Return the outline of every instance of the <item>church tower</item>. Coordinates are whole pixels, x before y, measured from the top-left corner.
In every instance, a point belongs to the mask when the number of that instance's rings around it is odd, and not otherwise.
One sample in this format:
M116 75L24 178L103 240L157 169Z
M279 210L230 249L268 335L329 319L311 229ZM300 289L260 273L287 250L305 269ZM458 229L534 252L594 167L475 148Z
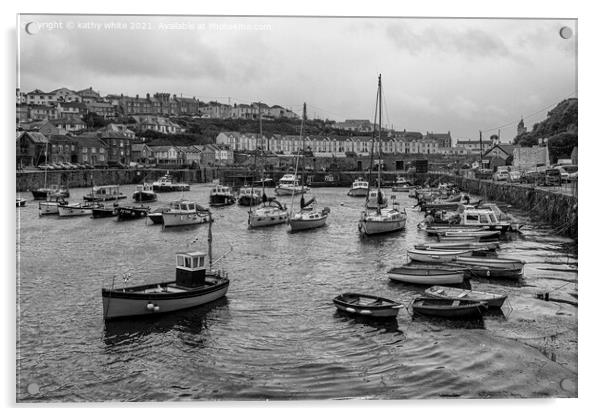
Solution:
M521 119L517 126L517 136L519 136L527 132L527 130L525 127L524 122L522 116Z

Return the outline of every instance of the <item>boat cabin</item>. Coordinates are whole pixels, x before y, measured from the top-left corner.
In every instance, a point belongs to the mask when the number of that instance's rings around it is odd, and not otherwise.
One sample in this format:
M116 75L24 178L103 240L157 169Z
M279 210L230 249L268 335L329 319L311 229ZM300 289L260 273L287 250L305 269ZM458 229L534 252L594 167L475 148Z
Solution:
M285 174L279 181L280 186L281 185L287 185L298 186L299 184L299 179L292 174Z
M230 187L225 186L217 184L211 191L211 194L218 194L229 195L231 194L231 190Z
M170 203L170 206L171 210L188 211L196 211L197 207L196 203L195 202L182 200L183 201L174 201Z
M352 188L368 188L368 182L360 179L357 180L352 183Z
M498 224L499 222L494 212L490 210L486 209L464 209L460 214L460 224L465 225L489 225Z
M176 285L188 288L193 288L205 285L206 265L205 258L208 254L198 251L200 252L181 252L176 254Z
M249 187L242 187L244 188L240 188L239 193L240 196L251 196L255 195L256 196L260 196L260 191L257 189L252 189Z
M120 194L120 190L118 185L106 185L108 186L103 186L93 187L93 192L92 190L93 195L98 196L119 196Z

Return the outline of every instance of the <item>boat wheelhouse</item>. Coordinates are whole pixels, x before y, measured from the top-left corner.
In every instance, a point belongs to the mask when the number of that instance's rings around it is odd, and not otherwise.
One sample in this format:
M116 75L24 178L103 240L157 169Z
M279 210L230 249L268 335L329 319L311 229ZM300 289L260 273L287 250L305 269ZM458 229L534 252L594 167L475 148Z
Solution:
M83 197L84 201L95 202L99 202L112 201L126 198L126 196L122 193L120 191L119 185L107 185L103 186L97 186L93 187L91 192Z
M357 178L352 184L352 186L350 190L349 190L347 194L348 196L357 197L366 197L368 193L369 189L369 183L365 180L362 178Z
M192 201L184 200L179 200L177 201L172 201L168 209L162 212L163 224L164 227L191 225L206 223L210 221L210 215L209 210Z
M244 206L252 206L257 205L261 203L261 194L260 190L249 186L245 186L239 189L238 204Z
M153 188L153 184L144 183L144 184L136 186L136 190L132 197L136 202L152 202L157 200L157 196Z
M236 200L234 196L230 187L218 184L211 189L210 194L210 199L209 206L225 206L235 204Z
M366 208L371 209L386 208L388 204L388 200L383 191L379 189L371 189L368 194L368 196L366 204ZM380 192L380 198L378 197Z
M49 215L58 215L58 206L63 205L67 205L68 201L61 196L55 195L54 196L48 195L47 200L39 203L38 207L40 216Z

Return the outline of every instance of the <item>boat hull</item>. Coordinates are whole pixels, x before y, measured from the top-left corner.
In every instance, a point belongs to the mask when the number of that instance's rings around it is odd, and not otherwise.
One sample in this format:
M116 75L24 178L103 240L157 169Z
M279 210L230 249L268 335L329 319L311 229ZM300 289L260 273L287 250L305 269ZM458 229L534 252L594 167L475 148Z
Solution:
M92 195L86 195L83 197L84 201L91 202L101 202L114 201L127 198L126 197L126 195L120 194L118 195L108 195L104 196Z
M366 197L368 194L368 188L353 188L348 191L347 195L353 197Z
M507 298L507 295L500 295L484 292L459 289L453 289L434 286L425 290L425 294L430 297L436 298L456 300L464 299L479 302L483 302L487 303L488 308L501 308Z
M163 226L166 227L182 226L189 225L193 225L205 223L209 222L209 214L201 214L197 212L193 213L182 213L164 212L163 214L162 212ZM155 221L153 217L153 222Z
M64 205L66 206L58 206L58 215L61 217L70 217L77 216L92 215L92 208Z
M481 302L470 302L469 304L454 306L446 299L422 298L414 301L412 305L412 310L413 314L451 319L473 319L482 317L482 312L487 309L486 304ZM439 301L446 302L441 305L437 305L429 301Z
M401 305L387 299L357 294L343 294L333 299L336 308L341 311L347 313L363 317L372 318L395 318L398 314ZM379 299L382 301L380 305L371 305L355 303L352 303L346 300L346 296L357 296L369 299L374 299L375 301Z
M249 215L248 222L249 228L254 228L271 226L281 224L287 222L289 216L287 211L281 211L265 214L258 214L252 213Z
M396 271L395 273L389 272L389 279L395 281L405 283L423 285L437 285L460 284L464 281L465 271L460 269L461 270L424 270L421 274L410 270L405 271L403 270Z
M209 205L212 206L216 207L221 206L226 206L234 204L236 202L234 196L230 195L221 195L217 194L219 195L210 195L210 201Z
M92 210L92 217L95 218L104 218L117 216L117 210L114 208L96 208Z
M358 227L360 232L364 235L373 235L389 233L405 229L406 219L398 219L400 220L384 221L378 221L360 220Z
M40 202L39 205L39 214L40 216L49 215L58 215L58 207L60 204L56 202ZM62 204L65 205L67 204Z
M261 203L261 197L258 196L252 197L245 195L238 198L238 204L242 206L255 206Z
M148 191L143 191L139 192L135 192L132 197L134 201L139 202L152 202L157 201L157 197L156 193Z
M292 232L307 230L323 227L326 224L327 216L323 216L323 217L315 219L289 219L289 223Z
M104 319L109 320L122 318L148 316L167 313L199 306L209 303L225 296L227 292L229 284L229 280L225 280L210 287L182 293L178 296L168 295L164 295L156 293L137 296L132 296L127 292L120 292L117 290L112 290L102 289ZM148 308L149 303L156 306L158 310Z
M275 188L275 194L279 196L286 196L299 195L307 192L307 189L283 187L279 185Z
M147 216L151 208L145 207L118 207L117 212L118 220L124 220L139 219Z
M186 184L153 184L153 191L163 193L167 192L171 192L190 191L190 185Z
M411 260L420 262L431 263L447 263L451 262L455 260L460 256L465 255L469 255L472 251L435 251L429 252L429 250L421 251L423 250L408 250L408 255Z
M151 213L147 215L148 219L149 217L153 223L154 224L163 224L163 214L161 213Z
M33 190L31 191L35 200L46 200L49 195L51 196L55 196L59 197L68 198L70 195L68 190L44 189L36 189L38 190Z

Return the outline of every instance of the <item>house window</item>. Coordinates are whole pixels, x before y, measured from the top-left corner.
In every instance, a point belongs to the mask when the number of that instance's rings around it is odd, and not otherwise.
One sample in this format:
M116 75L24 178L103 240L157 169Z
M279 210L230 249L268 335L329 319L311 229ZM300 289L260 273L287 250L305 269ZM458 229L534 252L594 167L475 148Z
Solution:
M87 153L87 149L88 151L87 147L82 147L82 153Z
M99 153L104 153L105 149L102 147L100 148L99 149Z
M91 153L96 153L96 148L94 147L91 148Z

